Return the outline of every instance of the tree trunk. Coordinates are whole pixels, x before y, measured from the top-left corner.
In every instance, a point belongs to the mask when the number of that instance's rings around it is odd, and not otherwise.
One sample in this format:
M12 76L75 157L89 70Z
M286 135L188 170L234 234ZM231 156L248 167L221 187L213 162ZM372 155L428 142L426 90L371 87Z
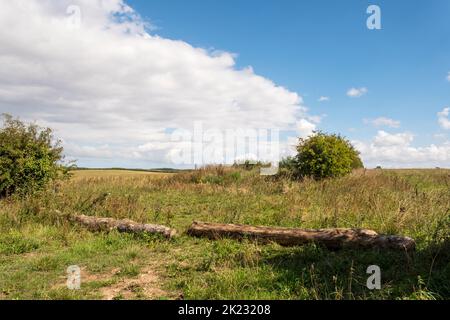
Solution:
M204 237L214 240L226 237L236 239L252 239L264 243L274 242L284 246L300 246L312 242L321 244L330 249L353 248L374 248L404 250L408 251L415 249L415 241L408 237L380 235L374 231L363 229L322 229L316 230L285 228L258 227L241 225L194 222L188 231L189 236Z
M130 220L117 220L110 218L100 218L82 215L80 216L72 216L71 219L76 222L86 227L92 231L105 231L118 230L119 232L134 233L159 234L168 239L173 238L176 234L176 230L169 228L165 226L148 224L141 224L134 222Z

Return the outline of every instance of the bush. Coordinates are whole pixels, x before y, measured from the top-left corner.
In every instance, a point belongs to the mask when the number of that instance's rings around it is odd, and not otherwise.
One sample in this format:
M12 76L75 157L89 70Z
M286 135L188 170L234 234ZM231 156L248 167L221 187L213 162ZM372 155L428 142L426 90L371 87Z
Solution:
M359 156L359 152L353 147L349 141L339 135L318 132L306 139L300 139L297 149L298 153L296 157L287 161L290 167L294 167L294 175L298 177L303 177L307 176L319 179L333 177L340 177L351 173L353 169L363 168L363 163Z
M64 177L68 173L61 164L63 148L60 145L59 141L54 142L52 130L48 128L42 128L34 124L26 124L17 119L13 119L10 115L3 115L3 125L0 129L0 196L7 196L16 193L24 194L42 189L50 181Z
M240 169L247 171L251 171L255 169L259 169L263 167L268 167L272 164L260 161L246 160L242 161L237 161L233 164L233 168Z
M283 159L282 159L279 164L279 169L285 169L288 171L292 172L296 169L297 165L296 158L294 157L288 157Z

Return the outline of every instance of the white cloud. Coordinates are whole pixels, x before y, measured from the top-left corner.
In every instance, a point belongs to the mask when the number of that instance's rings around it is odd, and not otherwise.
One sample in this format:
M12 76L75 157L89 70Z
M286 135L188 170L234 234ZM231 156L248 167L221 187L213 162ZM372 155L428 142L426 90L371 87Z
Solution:
M308 121L309 121L315 124L320 124L325 116L326 117L328 116L325 114L321 114L323 115L313 115L315 116L311 115L306 117Z
M65 0L59 1L17 0L0 2L0 108L0 112L7 112L55 128L58 136L64 139L69 155L76 157L89 157L140 158L152 160L164 159L173 146L164 130L168 128L192 128L194 121L201 121L209 128L225 129L244 128L270 128L293 129L297 118L306 116L300 96L254 73L250 67L242 70L235 68L235 56L227 52L212 52L192 46L186 42L167 39L147 33L148 25L128 6L121 0ZM70 27L66 10L69 5L78 5L81 10L81 25L76 28Z
M409 146L414 139L414 138L413 134L409 133L390 134L384 131L379 131L377 135L374 139L374 145L378 147L388 147L392 146L393 147L398 146L402 147L403 146Z
M326 96L321 96L318 100L318 102L326 102L330 101L330 98Z
M301 119L301 120L297 122L297 132L300 138L306 138L312 135L313 133L317 128L316 124L305 119Z
M364 87L360 88L352 88L347 91L347 96L352 98L356 98L361 97L366 94L368 93L368 89Z
M378 165L385 167L415 167L419 168L424 167L448 167L450 162L450 142L439 145L432 144L428 146L420 147L411 146L415 137L410 133L391 134L380 130L371 143L366 143L359 141L353 141L354 146L361 152L362 159L368 167L374 167Z
M448 107L446 108L445 108L440 112L438 114L438 121L440 125L443 129L450 130L450 117L449 119L450 113L450 108Z
M56 129L57 136L62 138L69 157L88 159L105 159L105 164L123 159L124 163L167 163L180 144L171 141L168 128L192 129L194 121L203 121L205 129L272 128L295 130L301 138L311 135L321 121L321 117L309 116L299 95L275 84L270 80L255 74L251 67L241 70L235 67L235 54L196 48L185 42L167 39L148 33L149 25L121 0L94 1L90 0L17 0L0 2L0 110ZM412 147L413 137L410 133L391 135L381 130L370 144L358 143L367 159L377 164L384 161L393 165L415 163L431 166L435 163L449 163L450 145L446 143L422 148ZM81 10L81 25L75 27L68 23L67 9L71 5L78 5ZM360 97L369 91L365 88L351 88L347 94L352 97ZM448 128L448 109L440 113L440 125ZM290 137L286 143L286 152L290 152L297 139Z
M399 121L384 117L380 117L372 120L367 120L367 118L364 122L366 123L370 123L375 126L378 127L384 127L399 128L401 123Z
M450 72L448 72L447 78L447 82L448 80L450 83Z

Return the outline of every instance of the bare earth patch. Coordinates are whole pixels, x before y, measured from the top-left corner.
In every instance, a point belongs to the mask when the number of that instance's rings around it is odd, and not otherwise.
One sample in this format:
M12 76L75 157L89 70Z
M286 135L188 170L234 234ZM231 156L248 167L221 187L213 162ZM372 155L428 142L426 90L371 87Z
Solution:
M131 299L135 298L152 299L167 298L172 295L170 294L160 288L160 279L156 272L151 267L147 267L137 278L131 279L123 279L111 286L99 289L101 294L105 300L122 299Z
M119 269L114 269L108 274L93 274L87 271L85 267L81 267L81 286L88 283L93 282L102 281L106 281L112 278L113 275L118 272ZM67 276L61 276L58 278L62 279L51 289L57 289L66 288L67 284Z
M126 299L144 299L155 300L163 298L174 299L178 297L176 294L167 292L161 289L161 279L152 267L146 267L136 278L124 278L120 279L114 284L100 288L99 292L103 300ZM93 274L88 272L85 268L81 268L81 272L82 286L92 282L96 282L112 280L121 270L117 268L112 270L107 274ZM62 276L60 283L53 287L53 289L66 288L66 277Z

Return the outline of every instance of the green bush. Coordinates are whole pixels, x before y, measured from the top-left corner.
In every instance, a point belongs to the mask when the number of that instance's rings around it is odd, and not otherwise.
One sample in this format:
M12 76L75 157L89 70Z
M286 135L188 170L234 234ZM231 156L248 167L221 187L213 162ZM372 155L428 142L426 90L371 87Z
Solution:
M233 164L233 168L249 171L256 169L259 169L263 167L268 167L272 164L260 161L246 160L242 161L237 161Z
M359 152L353 147L349 141L339 135L333 134L326 134L321 132L317 132L312 136L306 139L300 139L297 149L298 153L296 157L286 161L289 167L293 168L294 176L301 177L309 176L318 179L344 176L352 172L353 169L363 168L363 162L359 156Z
M48 128L42 128L34 124L26 124L17 119L13 119L10 115L3 115L3 125L0 129L0 196L7 196L15 193L26 194L41 189L50 181L64 177L67 173L61 163L63 157L62 153L63 149L60 145L60 141L54 141L52 130Z
M294 157L288 157L283 159L282 159L279 164L280 171L282 169L292 172L296 169L297 165L296 158Z

